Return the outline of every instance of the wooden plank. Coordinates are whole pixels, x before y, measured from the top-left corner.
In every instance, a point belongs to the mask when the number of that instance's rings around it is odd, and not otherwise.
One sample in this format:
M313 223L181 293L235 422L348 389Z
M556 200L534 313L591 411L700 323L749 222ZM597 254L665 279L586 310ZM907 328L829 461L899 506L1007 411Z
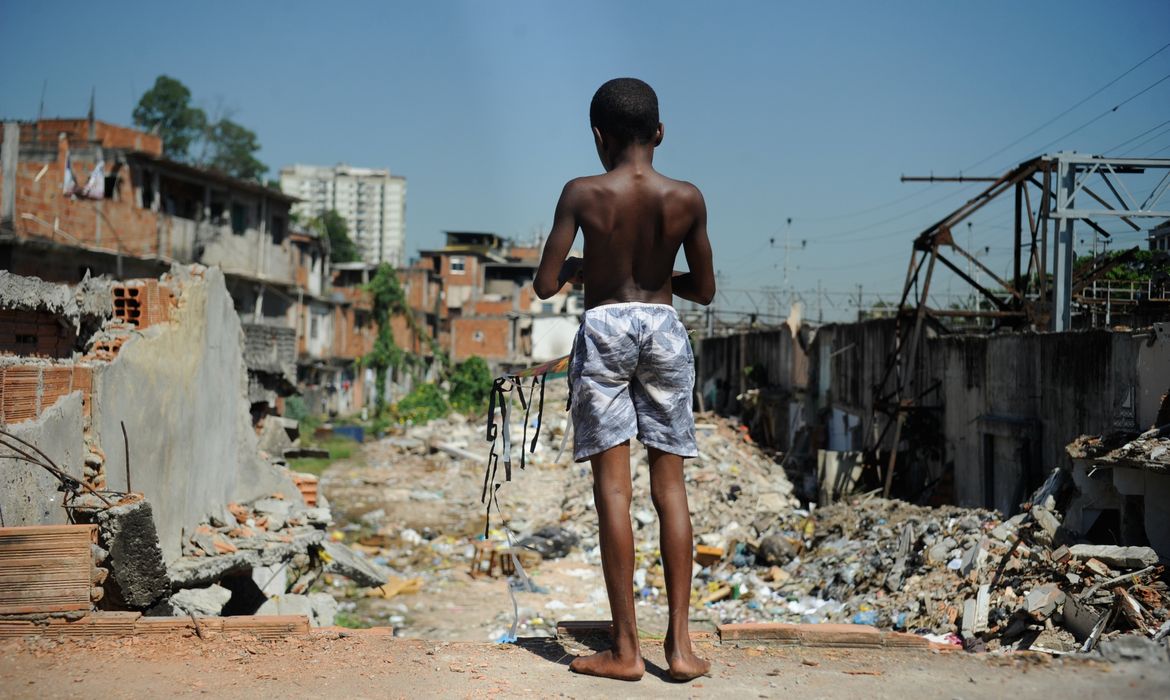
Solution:
M91 544L97 542L97 527L93 525L57 525L45 526L0 528L0 614L15 614L91 610L91 584L94 566Z

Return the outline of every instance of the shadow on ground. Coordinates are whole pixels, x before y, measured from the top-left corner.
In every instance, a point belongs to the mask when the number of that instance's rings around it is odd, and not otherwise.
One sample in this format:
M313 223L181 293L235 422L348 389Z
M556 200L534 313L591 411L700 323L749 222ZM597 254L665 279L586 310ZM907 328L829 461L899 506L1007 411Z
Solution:
M514 645L525 650L545 660L568 667L574 658L579 655L580 646L594 652L610 649L611 645L609 638L601 635L591 635L574 640L571 646L559 640L550 638L518 638ZM668 674L667 669L647 659L644 654L644 661L647 673L666 682L675 682Z

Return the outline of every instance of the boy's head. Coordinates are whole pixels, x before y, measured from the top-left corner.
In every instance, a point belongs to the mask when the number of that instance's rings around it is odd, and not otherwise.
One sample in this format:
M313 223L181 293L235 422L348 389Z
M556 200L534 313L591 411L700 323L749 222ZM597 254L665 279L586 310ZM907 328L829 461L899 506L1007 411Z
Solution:
M594 95L590 107L590 124L606 140L617 146L627 146L631 144L649 144L660 139L658 101L655 92L646 82L633 78L617 78L604 83Z

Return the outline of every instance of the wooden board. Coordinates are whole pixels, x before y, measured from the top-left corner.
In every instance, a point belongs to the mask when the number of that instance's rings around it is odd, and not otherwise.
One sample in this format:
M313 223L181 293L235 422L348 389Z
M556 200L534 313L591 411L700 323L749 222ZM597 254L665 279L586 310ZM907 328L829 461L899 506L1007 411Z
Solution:
M91 545L97 542L97 527L93 525L58 525L44 526L0 528L0 614L15 614L91 610L91 586L94 564Z

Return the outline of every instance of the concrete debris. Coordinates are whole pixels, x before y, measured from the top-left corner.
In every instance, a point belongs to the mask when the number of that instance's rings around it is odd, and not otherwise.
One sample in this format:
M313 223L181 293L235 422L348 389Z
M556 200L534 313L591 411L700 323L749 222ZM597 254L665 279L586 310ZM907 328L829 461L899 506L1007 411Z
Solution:
M270 598L257 610L256 615L263 616L286 616L293 615L306 617L314 627L327 627L333 625L338 608L337 601L327 593L313 593L306 595L289 593L274 596Z
M1159 567L1120 566L1144 561L1076 557L1073 547L1081 543L1063 523L1072 480L1057 472L1008 519L991 510L948 506L926 507L871 496L853 497L809 511L799 507L778 456L759 447L731 420L700 413L697 432L700 456L684 464L696 541L692 616L707 617L714 623L856 623L957 640L970 650L1091 650L1097 643L1135 632L1152 636L1170 616L1170 598ZM483 539L483 507L479 500L482 472L470 470L468 455L482 439L482 427L455 417L403 429L403 433L370 444L363 453L366 464L325 472L321 487L349 507L335 535L392 572L391 583L409 581L412 585L381 587L379 598L443 590L455 576L509 575L508 542L533 544L555 532L571 532L578 540L556 561L523 562L538 592L544 566L562 576L596 576L595 569L571 568L576 561L594 568L601 561L588 467L556 457L567 420L550 413L522 472L513 452L513 480L502 487L491 529ZM634 584L640 619L664 614L664 579L643 451L631 450L633 489L631 516L637 530ZM549 600L545 612L520 610L520 630L527 635L552 634L561 601ZM400 629L411 614L406 605L384 618ZM523 432L523 424L510 426L515 446ZM550 558L554 550L531 549ZM1112 550L1092 550L1108 558ZM352 592L354 601L370 599Z
M97 518L101 535L100 541L108 553L107 565L111 575L106 587L110 604L123 603L131 609L146 609L170 592L171 584L164 562L150 502L144 499L98 511Z
M218 616L231 598L232 592L215 583L205 588L192 588L180 590L169 598L169 603L177 614L185 614L200 617Z
M322 544L326 572L338 574L344 576L360 586L370 587L379 586L386 582L389 573L385 569L363 558L347 547L337 542L325 541Z
M1080 560L1095 559L1110 567L1120 569L1136 569L1157 564L1159 560L1157 553L1149 547L1126 547L1099 545L1076 544L1070 547L1068 551L1072 558Z

